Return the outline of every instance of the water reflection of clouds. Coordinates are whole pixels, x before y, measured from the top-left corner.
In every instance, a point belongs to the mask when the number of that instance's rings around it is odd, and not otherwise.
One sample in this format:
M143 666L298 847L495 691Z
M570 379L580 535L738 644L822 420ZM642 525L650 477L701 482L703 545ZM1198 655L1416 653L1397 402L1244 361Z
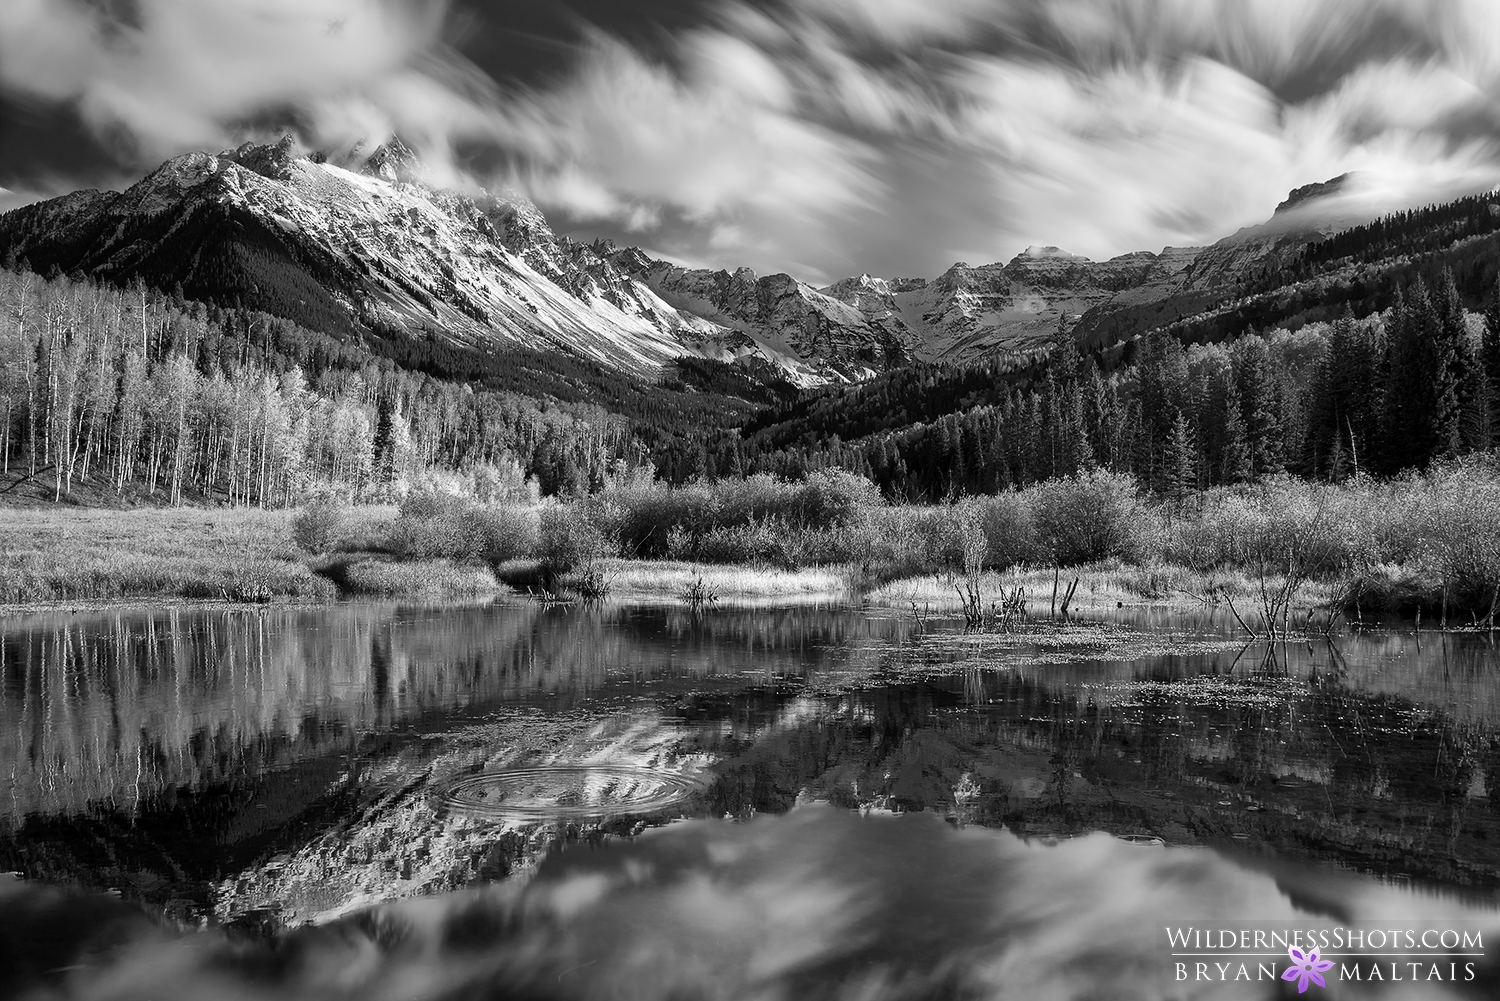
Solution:
M953 828L928 815L862 819L845 811L816 807L744 824L698 821L665 828L608 849L576 849L551 857L527 887L502 886L389 906L321 928L292 933L273 948L228 944L211 932L168 943L147 932L109 958L58 956L49 998L183 1001L210 998L359 998L363 1001L423 1001L461 997L600 998L859 998L874 1001L925 998L1269 998L1281 996L1275 983L1196 983L1178 995L1165 981L1157 944L1158 924L1201 925L1215 920L1277 922L1296 928L1334 911L1346 922L1434 919L1482 928L1487 941L1500 932L1496 911L1342 875L1247 868L1210 851L1141 847L1099 834L1045 846L995 831ZM84 908L11 883L0 888L0 941L19 947L49 913ZM1456 996L1490 996L1500 983L1498 964L1486 958ZM1401 998L1454 997L1449 984L1406 983ZM91 928L80 922L75 941L87 941Z

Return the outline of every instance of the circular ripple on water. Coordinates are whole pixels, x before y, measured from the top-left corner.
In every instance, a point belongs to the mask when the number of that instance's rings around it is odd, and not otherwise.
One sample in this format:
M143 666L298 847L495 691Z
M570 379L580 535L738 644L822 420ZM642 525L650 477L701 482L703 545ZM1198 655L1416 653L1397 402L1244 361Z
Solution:
M541 821L553 819L598 819L625 814L644 814L662 811L679 803L701 788L701 783L688 776L636 766L613 764L577 764L537 766L482 772L460 778L442 788L437 799L448 808L472 817Z

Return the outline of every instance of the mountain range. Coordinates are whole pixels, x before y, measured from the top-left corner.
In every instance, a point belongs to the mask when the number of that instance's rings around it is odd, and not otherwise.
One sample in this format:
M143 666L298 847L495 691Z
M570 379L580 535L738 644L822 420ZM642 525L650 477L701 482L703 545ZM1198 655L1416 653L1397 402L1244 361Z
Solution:
M278 143L175 157L123 192L84 190L0 214L0 259L113 282L141 281L185 297L262 310L338 336L407 340L477 351L506 344L567 354L649 380L675 359L696 357L743 364L804 387L861 380L912 360L961 362L1034 352L1063 324L1096 346L1235 302L1258 275L1281 266L1336 226L1309 209L1339 193L1348 176L1294 191L1272 219L1206 247L1130 253L1098 263L1053 247L1031 247L1005 264L955 264L935 279L860 275L818 289L787 274L685 268L606 241L584 243L554 233L536 205L512 190L462 195L424 185L419 162L399 140L340 159L301 153L289 136Z

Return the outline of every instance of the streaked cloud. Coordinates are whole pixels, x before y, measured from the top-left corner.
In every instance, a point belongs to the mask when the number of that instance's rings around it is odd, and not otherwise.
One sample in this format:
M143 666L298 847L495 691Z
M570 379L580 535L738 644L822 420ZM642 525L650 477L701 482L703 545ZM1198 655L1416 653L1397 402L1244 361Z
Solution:
M688 256L766 268L796 268L812 279L862 272L935 274L954 260L1003 260L1032 243L1056 244L1094 257L1212 240L1265 219L1292 187L1359 170L1339 209L1366 215L1500 182L1495 101L1500 22L1489 5L1431 2L1212 0L1009 2L998 0L820 0L777 18L745 6L725 5L720 26L678 40L682 69L649 98L632 83L642 67L604 42L589 52L577 81L544 96L550 119L572 138L567 149L530 159L531 186L548 209L580 222L596 219L608 193L618 214L660 205L663 226L653 239ZM660 114L672 120L711 118L704 143L651 142ZM572 205L564 188L543 183L550 172L593 179L588 205ZM600 95L639 94L642 114ZM737 170L725 170L706 150L733 150ZM708 176L708 183L683 183L684 175Z
M128 19L52 0L14 0L0 8L0 87L31 100L66 102L102 137L116 137L144 163L185 149L229 144L256 130L293 121L310 144L341 146L398 132L422 152L439 184L514 184L531 193L560 228L613 234L681 259L828 280L855 273L934 275L954 261L1004 260L1034 242L1095 256L1209 241L1265 219L1290 188L1358 170L1338 210L1369 214L1500 182L1500 5L1482 0L815 0L773 7L734 0L699 0L705 15L652 48L594 29L568 45L573 59L540 85L479 71L443 34L463 9L401 0L138 0Z

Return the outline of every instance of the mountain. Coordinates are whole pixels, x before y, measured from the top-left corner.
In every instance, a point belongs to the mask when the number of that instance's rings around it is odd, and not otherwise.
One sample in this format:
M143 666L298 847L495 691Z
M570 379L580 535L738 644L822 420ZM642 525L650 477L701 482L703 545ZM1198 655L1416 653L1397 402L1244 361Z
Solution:
M0 215L0 258L20 259L36 271L62 270L120 283L136 280L188 297L264 310L325 332L374 338L411 339L477 350L504 344L573 355L651 380L675 358L761 359L811 384L838 377L837 362L787 353L779 337L766 348L752 331L732 329L674 307L599 252L600 248L557 237L533 204L511 191L472 197L427 187L418 180L420 165L398 141L346 166L299 154L289 138L273 146L249 144L214 155L196 152L174 158L123 192L82 191Z
M824 291L856 306L872 320L904 330L921 346L917 353L926 360L971 361L998 351L1022 351L1042 346L1063 321L1070 325L1089 310L1163 288L1175 288L1177 276L1193 262L1197 249L1166 248L1160 255L1140 251L1097 263L1052 247L1031 247L1005 264L974 266L959 262L932 281L916 278L885 280L864 276L839 282Z
M399 140L331 162L319 154L302 155L289 137L280 143L175 157L123 192L82 191L0 214L0 258L124 284L137 279L183 297L262 310L322 332L359 340L407 365L438 355L566 356L649 383L679 358L741 363L751 379L786 380L800 387L859 382L912 361L969 363L999 356L1022 358L1041 348L1062 323L1088 348L1106 348L1158 327L1223 310L1283 277L1305 248L1347 225L1351 175L1296 189L1269 220L1205 247L1130 253L1097 263L1053 247L1031 247L1004 264L955 264L937 278L857 276L818 289L787 274L685 268L605 241L583 243L555 234L534 204L511 190L463 195L427 186L418 159ZM443 372L460 376L473 365L451 364Z
M888 323L827 290L818 290L783 273L760 278L749 268L727 271L692 270L653 259L636 248L614 251L610 259L678 309L739 333L745 343L757 343L790 368L802 359L814 359L836 367L839 375L853 382L878 370L902 363L923 346L920 336L902 325Z
M1213 308L1233 298L1269 265L1290 260L1303 246L1351 222L1330 217L1322 208L1344 191L1353 174L1295 190L1267 223L1245 229L1208 247L1165 248L1159 253L1134 251L1099 263L1054 247L1031 246L1008 262L975 266L958 262L937 278L857 276L817 289L784 274L762 277L743 267L736 272L687 269L652 259L637 249L612 250L609 258L678 309L755 338L764 349L792 357L842 360L838 374L853 382L905 360L968 363L997 354L1024 355L1043 347L1061 323L1074 328L1083 342L1094 347Z

